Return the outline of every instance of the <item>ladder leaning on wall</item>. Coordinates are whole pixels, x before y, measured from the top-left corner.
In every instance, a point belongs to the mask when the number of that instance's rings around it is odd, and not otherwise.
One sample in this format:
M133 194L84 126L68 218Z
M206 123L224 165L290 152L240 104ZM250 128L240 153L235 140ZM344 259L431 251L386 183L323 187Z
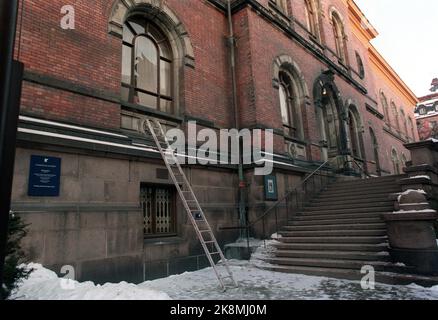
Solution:
M142 123L142 128L145 133L149 132L153 138L169 172L171 178L178 192L187 213L208 260L211 265L220 284L223 290L239 286L234 278L228 263L218 243L202 209L190 183L187 178L179 162L175 152L170 145L169 141L161 124L158 120L148 118ZM215 257L220 259L227 274L223 274L218 266L215 262Z

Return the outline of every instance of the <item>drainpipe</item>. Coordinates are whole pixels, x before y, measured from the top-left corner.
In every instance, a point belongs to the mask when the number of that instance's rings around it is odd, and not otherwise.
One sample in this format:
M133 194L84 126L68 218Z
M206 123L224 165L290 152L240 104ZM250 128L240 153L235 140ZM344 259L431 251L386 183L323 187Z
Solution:
M237 94L236 68L235 51L235 39L233 26L231 4L232 0L228 0L227 3L228 20L229 28L229 35L228 39L230 51L230 62L232 81L232 102L234 113L234 124L236 129L240 131L239 116L239 112ZM246 199L245 194L246 184L244 176L243 165L243 157L242 152L240 152L238 169L239 183L239 218L241 227L247 227ZM246 237L245 229L241 229L240 236L240 240ZM240 150L243 150L242 146L242 142L239 136L239 142Z

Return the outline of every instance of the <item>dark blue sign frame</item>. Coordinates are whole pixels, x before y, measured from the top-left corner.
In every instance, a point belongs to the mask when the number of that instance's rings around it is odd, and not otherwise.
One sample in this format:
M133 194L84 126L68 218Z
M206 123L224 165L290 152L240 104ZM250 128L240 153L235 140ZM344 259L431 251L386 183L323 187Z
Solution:
M40 156L32 155L30 163L29 177L28 196L33 197L59 197L60 193L61 162L61 158Z
M277 201L278 199L278 194L277 177L272 175L265 176L264 181L265 200L268 201Z

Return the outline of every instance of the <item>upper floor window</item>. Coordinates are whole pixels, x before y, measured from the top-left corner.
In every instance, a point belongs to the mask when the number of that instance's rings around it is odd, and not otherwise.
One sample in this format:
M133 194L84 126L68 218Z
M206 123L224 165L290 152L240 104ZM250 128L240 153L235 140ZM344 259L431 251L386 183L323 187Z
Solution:
M394 102L391 103L392 111L394 116L396 129L399 131L400 131L400 127L399 114L397 110L397 108L394 103Z
M279 89L279 94L281 113L284 129L286 135L294 138L301 139L303 138L303 129L302 125L300 108L301 108L299 100L299 91L295 81L288 72L281 71L279 75L280 84Z
M315 8L314 1L312 0L305 0L305 11L308 29L312 36L313 36L319 41L320 35L319 37L318 18L317 8Z
M122 96L122 100L154 109L160 111L170 113L174 113L172 90L172 71L173 57L171 47L167 38L157 26L143 18L134 16L126 21L123 28Z
M387 99L384 93L382 91L380 95L380 96L382 107L384 112L385 120L387 124L390 124L389 108Z
M276 5L282 12L286 14L288 12L287 8L287 4L286 0L273 0L273 1Z
M340 18L336 12L332 12L332 21L334 37L335 40L336 52L339 58L342 63L346 64L347 60L346 55L345 32L343 24Z
M421 115L425 115L426 113L426 108L423 107L419 109L420 116Z
M409 134L408 130L408 126L406 116L404 111L401 107L400 111L401 119L402 122L405 135L408 136Z
M358 73L360 78L363 79L365 78L365 70L362 59L359 53L357 51L356 53L356 57L358 69Z

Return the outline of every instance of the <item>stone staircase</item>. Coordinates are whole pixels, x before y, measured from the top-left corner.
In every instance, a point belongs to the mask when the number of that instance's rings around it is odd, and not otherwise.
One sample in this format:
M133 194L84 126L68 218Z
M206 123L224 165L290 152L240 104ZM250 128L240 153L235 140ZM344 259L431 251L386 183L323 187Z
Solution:
M390 195L402 191L397 181L405 176L389 176L364 180L350 180L336 182L330 186L292 219L279 233L281 237L272 256L265 261L270 264L266 269L282 272L331 277L354 280L360 280L364 275L360 273L363 266L373 266L376 272L376 281L391 284L409 284L414 282L421 285L429 286L437 283L436 279L411 274L410 268L392 263L388 250L388 243L385 224L382 218L382 214L394 211L394 200L390 200Z

